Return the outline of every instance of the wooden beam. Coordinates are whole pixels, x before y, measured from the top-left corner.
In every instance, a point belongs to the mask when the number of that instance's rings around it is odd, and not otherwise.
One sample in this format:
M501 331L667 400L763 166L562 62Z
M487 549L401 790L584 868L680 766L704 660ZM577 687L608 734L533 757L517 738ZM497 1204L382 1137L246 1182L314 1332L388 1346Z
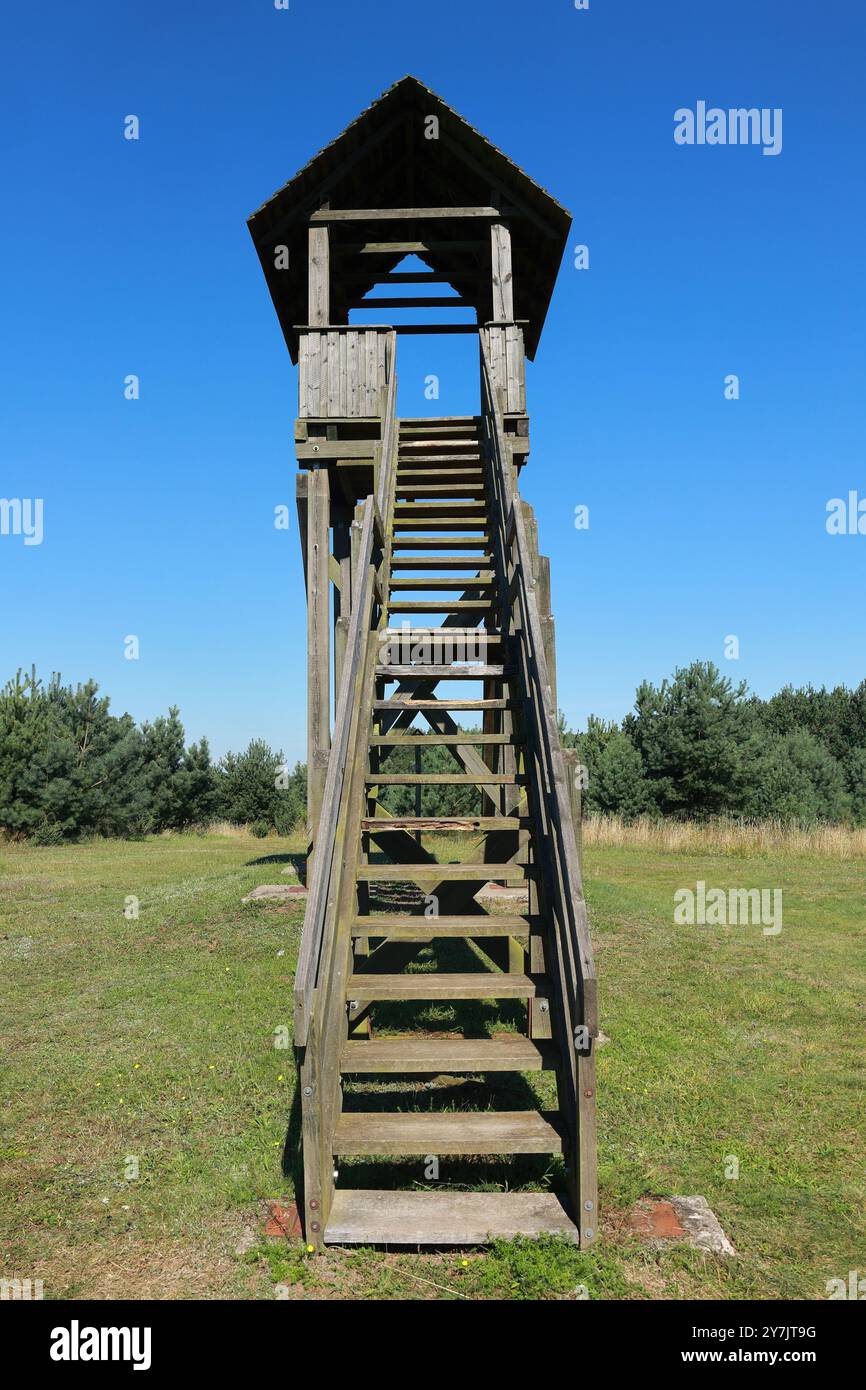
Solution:
M330 543L329 532L329 486L327 470L317 469L308 476L307 533L307 571L308 705L307 728L308 795L308 823L310 838L315 840L321 811L330 747L330 663L329 580Z
M511 232L508 226L501 222L494 222L491 227L492 287L493 320L513 320L514 305L513 300Z
M373 308L476 308L472 301L456 296L428 296L424 297L380 297L360 298L351 300L348 306L350 309Z
M380 241L338 245L338 251L351 254L372 255L416 254L423 257L426 253L456 251L477 251L484 245L479 237L473 240L461 240L393 241Z
M307 514L308 492L308 475L304 473L296 475L296 501L299 529L299 534L304 572L305 588L307 583L307 568L308 564L307 547Z
M308 235L309 248L308 267L308 317L311 326L327 325L330 315L330 235L328 226L311 226Z
M379 208L371 209L322 209L312 214L310 221L311 225L334 223L410 220L435 220L461 218L485 219L493 221L503 218L502 210L490 206L466 206L458 207Z
M380 441L370 438L364 439L327 440L320 437L316 437L305 442L296 444L296 455L299 460L372 460ZM352 417L354 422L370 417Z
M351 567L350 513L347 509L338 517L336 508L332 507L333 553L330 559L332 577L334 581L334 711L335 717L345 659L351 608Z
M582 876L583 870L582 839L582 791L580 773L581 767L578 750L573 748L563 748L562 753L565 768L575 833L575 839Z

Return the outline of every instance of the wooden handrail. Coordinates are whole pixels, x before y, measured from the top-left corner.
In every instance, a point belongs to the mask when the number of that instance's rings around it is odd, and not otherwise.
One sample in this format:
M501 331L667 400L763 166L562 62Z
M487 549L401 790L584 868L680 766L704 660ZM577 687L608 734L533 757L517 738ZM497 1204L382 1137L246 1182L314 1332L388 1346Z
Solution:
M337 894L335 850L337 826L346 809L346 773L352 717L359 692L363 688L372 608L377 586L372 554L378 544L388 564L386 537L393 497L393 471L396 464L396 375L393 335L389 345L390 366L385 404L380 471L376 498L369 494L362 506L361 533L352 581L353 600L346 644L346 654L337 699L333 733L319 823L309 867L309 890L294 985L294 1014L295 1046L306 1046L323 952L333 928L332 915ZM387 572L382 585L386 593Z
M333 866L335 835L344 793L349 730L359 669L364 652L373 593L371 564L374 538L374 500L369 495L363 505L362 529L352 587L354 599L347 638L346 651L338 696L333 734L320 818L309 869L309 890L294 985L295 1045L305 1046L323 939Z
M394 490L391 484L398 434L396 412L397 375L396 370L396 337L393 330L389 336L386 352L386 360L389 365L381 445L380 464L376 502L387 534L390 520L390 510L393 505Z
M483 333L480 337L486 425L494 490L499 504L495 509L503 566L513 559L515 591L520 610L520 630L514 633L507 614L508 630L519 648L521 673L527 688L525 706L530 741L540 764L537 791L544 810L542 849L548 849L541 866L546 890L552 901L565 1015L569 1032L582 1024L591 1037L598 1032L597 987L568 787L552 696L522 503L512 480L502 417ZM574 1073L574 1049L572 1045L570 1070Z

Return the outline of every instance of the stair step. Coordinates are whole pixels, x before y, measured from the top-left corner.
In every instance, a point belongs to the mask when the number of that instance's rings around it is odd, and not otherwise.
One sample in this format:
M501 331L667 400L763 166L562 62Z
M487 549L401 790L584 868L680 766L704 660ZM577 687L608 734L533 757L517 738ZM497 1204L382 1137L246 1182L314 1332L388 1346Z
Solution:
M480 467L448 467L435 470L436 486L442 486L447 481L457 481L473 483L483 480L483 473ZM407 465L398 469L398 483L429 483L431 476L431 472L428 465L421 469L415 469Z
M388 604L389 613L458 613L467 611L482 612L489 612L495 607L495 601L492 597L486 598L479 597L473 600L453 600L433 598L429 600L408 600L391 598Z
M351 931L352 936L431 940L437 938L472 938L512 936L521 939L528 938L532 919L526 916L480 913L476 915L425 917L421 915L384 914L379 917L368 916L354 919Z
M381 735L372 735L369 739L370 746L383 747L396 747L409 745L415 748L422 748L433 746L478 745L508 745L517 746L519 741L513 735L459 730L454 733L440 734L421 733L417 734Z
M501 678L514 675L514 668L499 664L458 665L420 664L416 665L404 664L389 664L376 666L376 677L404 682L408 680L438 681L451 679L466 681Z
M389 627L380 630L380 637L383 643L388 640L403 639L414 643L429 640L452 642L456 639L462 641L470 640L482 642L489 645L502 643L502 633L497 631L492 632L475 626L460 627L455 625L444 626L412 625L414 626Z
M363 818L361 824L362 830L380 833L397 830L406 830L413 833L465 831L485 834L495 830L517 830L531 828L530 817L489 815L491 816L451 816L431 817L420 816Z
M455 499L478 500L483 501L485 496L484 486L482 482L444 482L436 484L420 484L402 481L398 480L396 486L396 496L403 501L423 501L438 498L445 500Z
M499 786L512 785L527 785L527 777L522 774L499 774L478 772L471 774L421 774L407 773L393 774L371 773L366 775L365 781L367 785L378 786L401 785L419 786L434 785L495 785Z
M451 699L444 695L439 699L396 699L375 701L373 707L374 711L461 711L498 710L510 710L515 708L515 702L509 699L497 699L493 698L473 700Z
M333 1153L339 1155L415 1155L480 1154L484 1155L558 1153L563 1149L562 1133L555 1115L529 1111L477 1112L451 1111L410 1113L343 1112L338 1119L332 1145Z
M447 426L456 424L478 426L482 423L482 417L478 415L463 416L409 417L399 417L398 422L401 432L405 426L411 428L417 427L421 428Z
M480 1245L495 1239L511 1240L520 1234L532 1238L551 1232L576 1242L579 1234L560 1198L553 1194L511 1193L412 1192L338 1189L334 1194L324 1238L327 1244L410 1246Z
M495 587L496 580L492 573L486 576L440 578L420 576L414 576L389 579L389 590L427 589L435 591L470 589L476 588L489 590Z
M374 1001L417 1001L440 1000L451 1001L485 999L527 999L536 997L538 981L524 974L508 974L491 971L478 973L451 973L379 974L372 971L351 976L346 985L345 999L360 1003Z
M398 458L398 479L407 470L423 462L427 471L428 478L433 473L438 477L441 472L446 472L453 464L474 464L479 474L482 468L480 451L476 450L467 452L446 452L435 454L416 454L406 455L401 452ZM440 444L436 446L441 449L444 445Z
M396 569L426 570L442 570L457 569L481 571L483 573L489 572L492 562L492 558L489 554L485 556L439 555L392 555L391 567L392 571ZM478 578L477 574L472 577Z
M482 557L472 557L468 560L449 555L424 560L424 564L433 567L444 567L437 563L439 558L468 568L477 563L478 567L489 567L492 560L488 547L490 543L490 537L487 533L475 536L461 534L448 535L447 546L457 549L481 549L485 552ZM400 548L410 550L445 549L445 542L437 537L403 535L395 544ZM406 567L407 561L392 556L392 565Z
M413 455L425 456L429 452L442 449L472 448L477 450L479 446L479 439L464 432L458 436L450 435L438 435L434 437L420 437L406 436L401 432L399 440L399 450L401 455L409 451Z
M356 873L357 880L363 882L412 882L420 884L460 881L479 881L486 883L489 879L516 885L522 884L536 875L535 866L511 863L505 864L441 863L440 862L418 864L359 864Z
M442 521L450 521L454 517L487 517L487 502L473 502L466 498L456 498L452 500L437 498L431 498L422 502L396 502L392 512L397 517L419 517L426 521L428 517L435 517Z
M515 1072L554 1070L556 1065L556 1050L550 1046L537 1043L519 1034L498 1034L490 1039L445 1039L408 1037L378 1038L362 1041L349 1041L344 1046L341 1061L341 1071L345 1073L416 1073L427 1074L496 1071Z
M452 518L454 519L426 517L394 518L393 529L396 544L404 546L421 537L413 538L405 533L416 531L449 533L460 531L460 536L449 536L448 545L455 545L459 548L470 543L476 546L488 545L490 538L486 532L474 538L464 533L469 528L475 526L481 528L487 525L485 516L480 516L476 519L466 516ZM428 537L427 543L442 546L443 542Z
M419 424L400 424L399 438L430 437L447 437L453 435L464 436L473 432L473 423L470 419L462 420L458 418L452 422L444 424L438 424L434 421L429 422L437 427L431 429L429 425Z

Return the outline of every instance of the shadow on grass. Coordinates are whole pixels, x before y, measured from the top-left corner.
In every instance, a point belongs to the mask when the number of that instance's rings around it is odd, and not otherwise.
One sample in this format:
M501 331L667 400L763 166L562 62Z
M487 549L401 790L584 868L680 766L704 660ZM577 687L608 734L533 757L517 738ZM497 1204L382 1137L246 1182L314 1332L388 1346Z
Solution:
M539 1098L534 1088L521 1073L495 1073L455 1076L443 1081L441 1073L431 1073L428 1081L419 1073L403 1074L389 1073L383 1076L379 1084L362 1081L351 1081L344 1087L343 1108L344 1113L432 1113L452 1111L536 1111L539 1106Z
M282 1158L282 1171L284 1176L291 1178L299 1212L304 1213L302 1136L301 1086L300 1077L300 1058L296 1053L296 1084L294 1088Z
M408 1158L379 1161L364 1159L343 1159L340 1163L339 1188L432 1191L455 1190L482 1191L561 1191L565 1184L565 1171L561 1158L544 1155L513 1155L500 1157L438 1157L439 1177L434 1180L424 1174L429 1171L429 1158Z
M291 864L294 868L300 882L306 886L307 870L307 854L293 853L283 853L263 856L245 862L247 867L275 864Z

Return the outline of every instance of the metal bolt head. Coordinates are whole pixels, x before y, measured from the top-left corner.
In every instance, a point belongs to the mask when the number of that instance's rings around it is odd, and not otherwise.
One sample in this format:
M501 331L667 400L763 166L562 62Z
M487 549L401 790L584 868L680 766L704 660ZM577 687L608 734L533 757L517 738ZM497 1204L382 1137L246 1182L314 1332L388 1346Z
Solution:
M313 1093L313 1088L310 1086L305 1086L303 1089L303 1093L305 1097L310 1097Z
M541 999L539 1003L540 1012L547 1013L549 1009L549 1004L547 1000Z
M594 1206L593 1201L588 1198L584 1203L584 1209L588 1211L592 1211Z
M312 1211L318 1210L319 1206L319 1201L316 1199L311 1199L309 1204Z
M595 1233L590 1227L589 1229L585 1230L584 1234L585 1238L589 1240L593 1238Z
M311 1222L311 1229L313 1232L317 1232L320 1230L320 1226L318 1222Z

